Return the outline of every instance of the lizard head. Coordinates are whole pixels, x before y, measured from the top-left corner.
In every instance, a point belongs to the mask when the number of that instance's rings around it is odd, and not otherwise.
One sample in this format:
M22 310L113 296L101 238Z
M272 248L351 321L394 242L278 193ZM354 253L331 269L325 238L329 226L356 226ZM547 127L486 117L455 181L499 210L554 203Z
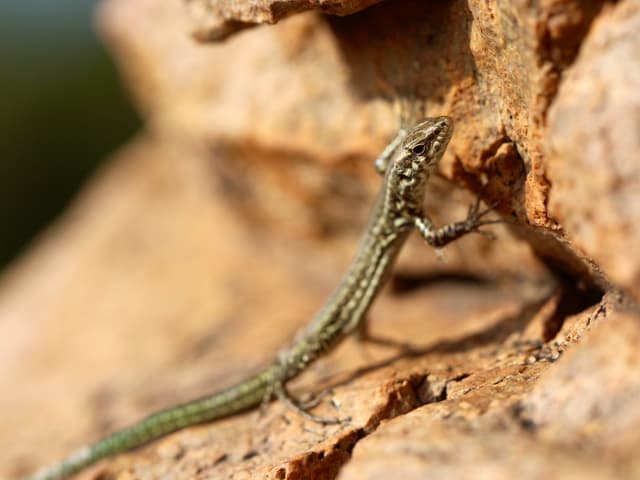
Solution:
M389 188L396 211L406 214L412 215L421 210L427 181L440 160L448 144L453 132L453 120L449 117L443 116L425 119L410 129L400 147L388 176Z
M426 119L414 126L407 134L402 145L406 158L410 158L413 164L418 163L424 169L430 170L436 166L446 149L453 132L453 122L451 118L446 116L440 116Z

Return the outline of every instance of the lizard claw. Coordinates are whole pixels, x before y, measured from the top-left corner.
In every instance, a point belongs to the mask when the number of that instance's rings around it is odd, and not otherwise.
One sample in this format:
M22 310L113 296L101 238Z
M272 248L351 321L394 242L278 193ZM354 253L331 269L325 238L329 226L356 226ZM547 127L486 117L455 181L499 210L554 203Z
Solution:
M318 416L309 412L309 409L319 404L325 392L316 398L302 404L296 399L291 396L282 383L277 383L273 385L275 393L279 400L287 407L303 417L307 419L323 425L339 424L351 421L350 417L343 418L333 417L331 418Z
M493 234L479 228L483 226L494 224L503 223L503 220L499 219L485 219L484 217L493 211L501 203L496 201L483 210L480 209L482 199L480 194L477 198L475 203L471 205L468 210L467 216L464 222L467 232L480 234L493 241L497 237Z

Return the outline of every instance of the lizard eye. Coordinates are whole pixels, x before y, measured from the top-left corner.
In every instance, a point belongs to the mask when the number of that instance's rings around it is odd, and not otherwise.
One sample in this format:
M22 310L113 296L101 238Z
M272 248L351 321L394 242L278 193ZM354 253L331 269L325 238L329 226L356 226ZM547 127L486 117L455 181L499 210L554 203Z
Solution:
M412 153L416 155L422 155L425 151L425 145L423 144L418 144L412 148Z

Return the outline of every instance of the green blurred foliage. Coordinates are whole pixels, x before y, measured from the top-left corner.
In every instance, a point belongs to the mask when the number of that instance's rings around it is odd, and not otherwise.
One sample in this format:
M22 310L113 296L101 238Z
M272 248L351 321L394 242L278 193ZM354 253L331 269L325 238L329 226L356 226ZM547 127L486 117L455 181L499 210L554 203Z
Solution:
M114 66L93 32L92 23L93 0L60 0L53 2L46 0L2 0L0 6L0 268L14 258L29 241L66 206L86 178L109 153L122 144L139 128L139 121L120 85Z

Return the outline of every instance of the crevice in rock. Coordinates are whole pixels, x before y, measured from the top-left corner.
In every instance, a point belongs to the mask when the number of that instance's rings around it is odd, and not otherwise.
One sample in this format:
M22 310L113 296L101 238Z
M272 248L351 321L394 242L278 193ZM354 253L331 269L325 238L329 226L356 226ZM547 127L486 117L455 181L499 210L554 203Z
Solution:
M435 403L446 400L446 384L466 378L469 374L460 374L452 378L441 378L417 373L396 382L396 388L390 388L385 403L379 407L365 426L351 431L330 447L320 452L311 452L293 466L286 473L286 478L294 479L311 478L321 478L329 480L337 477L344 465L348 462L357 443L362 439L375 432L384 420L389 420L408 413L426 404Z
M376 408L364 426L347 433L334 444L323 451L323 456L317 452L311 453L301 462L305 465L299 472L300 476L288 476L287 478L336 478L345 465L349 462L353 450L360 440L374 433L383 422L409 413L426 405L447 401L449 397L449 386L467 379L473 374L467 371L452 371L450 375L436 375L425 372L417 372L397 379L385 388L386 396L384 402ZM491 342L500 343L516 329L522 329L549 299L548 294L526 305L521 311L490 327L486 330L455 341L444 341L428 348L405 350L400 356L412 356L423 355L429 352L459 352ZM596 293L588 290L589 294L581 298L582 302L574 303L568 302L558 312L572 312L598 297ZM534 430L535 426L523 416L520 420L516 405L513 415L526 430ZM324 476L316 477L312 475L321 470L325 472ZM384 364L397 360L400 357L395 357ZM365 372L361 370L354 376L360 376ZM366 369L370 370L381 367L377 365ZM327 475L328 471L335 472L335 476ZM574 284L574 289L580 288ZM414 286L409 282L410 288Z
M447 379L439 378L427 375L423 376L417 377L415 382L412 382L414 395L418 402L416 406L412 410L421 406L432 403L436 403L447 399L447 387L448 383L456 379Z
M565 277L561 283L558 295L558 300L554 310L544 324L543 335L543 340L547 342L551 341L558 333L561 329L567 317L577 314L601 302L604 295L604 291L598 288L579 281L577 282Z
M449 399L449 387L452 383L456 383L462 381L472 375L468 373L462 373L452 378L445 380L444 385L444 389L443 387L441 394L434 401L443 401ZM434 402L428 402L431 403L436 403Z
M511 230L516 234L528 242L536 255L556 277L562 280L567 278L576 279L575 282L583 282L591 288L603 291L610 290L612 286L610 282L598 265L591 260L577 253L561 233L548 230L531 225L517 225Z
M404 415L422 406L447 400L447 387L450 383L461 381L469 377L470 373L462 373L450 378L446 378L416 373L396 383L397 387L389 391L386 403L379 408L372 416L368 424L361 428L355 430L340 440L330 452L323 452L322 456L314 454L314 460L336 462L334 451L338 450L346 454L342 459L340 464L335 471L337 475L343 466L348 462L357 443L362 439L375 432L382 422ZM311 471L307 470L306 475L299 478L311 478Z
M322 450L309 452L287 463L286 467L279 467L269 478L296 480L301 480L310 478L331 480L336 478L339 474L342 468L349 460L357 442L369 433L363 428L358 428L349 432L330 446Z

